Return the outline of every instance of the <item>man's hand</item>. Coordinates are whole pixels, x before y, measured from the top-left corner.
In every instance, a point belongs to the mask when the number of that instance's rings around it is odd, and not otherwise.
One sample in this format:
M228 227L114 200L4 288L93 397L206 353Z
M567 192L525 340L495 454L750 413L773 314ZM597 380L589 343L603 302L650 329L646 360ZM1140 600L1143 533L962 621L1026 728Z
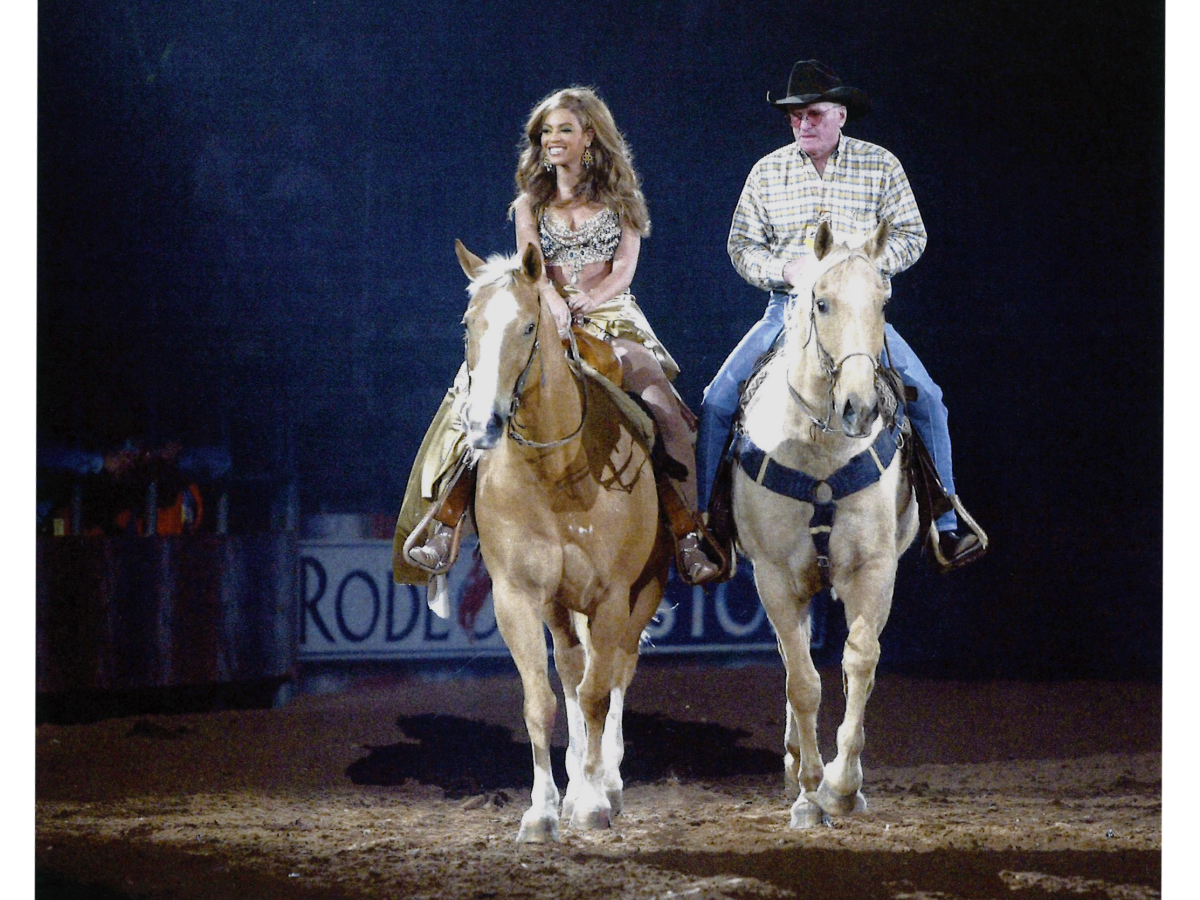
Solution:
M783 271L784 279L793 287L798 285L803 279L804 275L811 265L815 260L815 255L810 251L806 251L800 256L785 264Z

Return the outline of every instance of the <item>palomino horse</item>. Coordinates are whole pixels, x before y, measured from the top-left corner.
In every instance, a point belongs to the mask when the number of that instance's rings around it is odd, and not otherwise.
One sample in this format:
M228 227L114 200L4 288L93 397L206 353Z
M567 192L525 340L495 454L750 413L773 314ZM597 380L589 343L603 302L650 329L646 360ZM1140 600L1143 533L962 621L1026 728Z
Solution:
M880 654L879 638L889 615L898 560L918 532L918 507L897 448L903 443L893 392L884 387L879 361L884 342L886 290L877 265L886 244L888 225L883 222L858 250L835 242L827 224L819 227L814 248L817 260L808 280L792 295L783 348L765 365L747 406L734 449L733 511L741 550L752 559L757 591L776 632L786 670L787 726L785 737L785 778L796 799L791 809L792 827L809 827L831 816L864 809L861 760L864 711ZM810 656L809 601L823 586L831 586L844 606L849 633L842 653L846 712L837 733L837 757L826 767L819 753L816 726L822 683Z
M550 739L557 703L550 684L543 624L551 631L556 669L564 687L569 736L566 765L569 779L562 812L574 828L605 828L622 808L623 695L635 672L641 633L656 611L667 582L670 546L668 529L661 520L650 454L618 413L607 392L586 381L579 362L567 360L551 311L539 297L536 284L542 270L541 252L530 244L520 259L492 257L486 264L456 241L456 254L470 282L470 303L464 318L470 386L464 416L467 438L478 459L475 511L480 548L493 582L494 609L499 629L518 667L524 690L524 715L533 750L534 778L531 806L523 816L517 841L549 841L558 837L559 793L551 772Z

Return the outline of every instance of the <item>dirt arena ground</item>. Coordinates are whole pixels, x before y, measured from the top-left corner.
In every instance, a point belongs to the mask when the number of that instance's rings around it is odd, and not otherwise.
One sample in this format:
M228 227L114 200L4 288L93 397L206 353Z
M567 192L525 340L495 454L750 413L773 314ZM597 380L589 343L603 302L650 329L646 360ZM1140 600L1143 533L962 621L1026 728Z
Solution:
M629 898L821 898L825 900L965 900L1056 897L1137 900L1161 896L1162 802L1161 687L1144 683L966 683L881 676L868 710L865 813L807 831L789 829L781 763L783 670L769 658L721 669L657 658L644 660L628 697L625 811L608 832L582 833L565 828L557 846L517 846L513 840L528 800L531 766L518 677L509 673L453 679L404 675L361 682L338 694L303 694L281 708L113 718L84 725L39 725L36 738L36 860L39 897L144 898ZM841 708L840 672L825 671L821 745L828 761ZM556 764L561 789L565 727L560 709Z

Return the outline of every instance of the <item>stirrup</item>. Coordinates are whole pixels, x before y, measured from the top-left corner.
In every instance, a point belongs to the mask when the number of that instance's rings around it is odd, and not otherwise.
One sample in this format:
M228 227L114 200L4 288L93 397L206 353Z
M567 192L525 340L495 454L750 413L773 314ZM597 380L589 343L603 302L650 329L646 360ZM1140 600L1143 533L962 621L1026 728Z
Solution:
M419 566L425 569L437 572L447 567L451 554L454 530L439 521L432 535L420 546L412 547L408 552L410 559Z
M939 574L944 574L967 565L981 558L986 552L988 545L988 537L972 516L965 509L957 494L946 495L961 523L978 539L978 543L964 553L950 559L946 558L941 551L938 531L935 523L931 523L926 542L933 566Z
M686 583L693 585L702 584L714 578L720 572L720 566L712 562L702 548L699 531L692 531L679 538L677 542L678 556Z

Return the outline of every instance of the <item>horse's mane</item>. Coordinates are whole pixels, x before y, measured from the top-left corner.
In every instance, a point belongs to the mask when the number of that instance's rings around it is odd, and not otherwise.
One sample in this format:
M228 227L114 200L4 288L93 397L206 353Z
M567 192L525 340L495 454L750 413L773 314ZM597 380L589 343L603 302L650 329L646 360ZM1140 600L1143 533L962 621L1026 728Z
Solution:
M521 255L516 253L511 255L493 254L489 256L475 276L469 283L467 288L469 297L473 300L482 289L489 286L501 287L508 284L522 265Z

